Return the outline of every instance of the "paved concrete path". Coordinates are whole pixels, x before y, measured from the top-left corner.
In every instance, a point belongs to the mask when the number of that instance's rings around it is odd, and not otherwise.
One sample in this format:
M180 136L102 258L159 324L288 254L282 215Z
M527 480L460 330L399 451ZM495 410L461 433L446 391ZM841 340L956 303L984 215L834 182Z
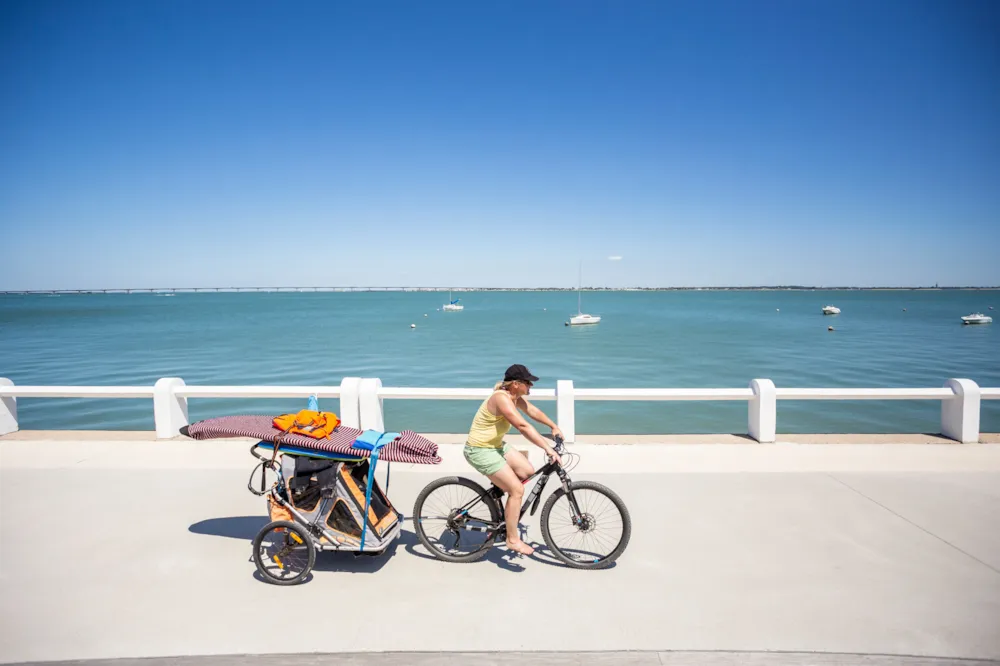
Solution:
M0 662L215 655L341 653L295 657L294 664L468 663L460 652L560 652L545 663L793 663L938 664L932 659L1000 659L1000 445L707 445L577 446L583 460L572 476L600 481L618 491L631 510L634 528L631 545L616 566L606 571L570 571L541 552L533 559L512 560L496 549L485 561L467 565L440 563L422 550L408 525L392 552L377 558L322 553L309 583L283 589L259 582L250 557L250 540L266 520L263 502L245 490L252 461L244 441L58 441L0 438ZM462 469L458 447L443 446L444 463L438 467L394 466L390 497L407 514L418 491L433 477ZM530 520L529 538L541 543L537 516ZM243 658L222 656L196 663L220 664ZM351 655L368 652L415 652L424 654ZM509 654L482 663L513 663ZM193 660L167 660L152 664L195 664ZM615 661L614 651L626 651L630 661Z

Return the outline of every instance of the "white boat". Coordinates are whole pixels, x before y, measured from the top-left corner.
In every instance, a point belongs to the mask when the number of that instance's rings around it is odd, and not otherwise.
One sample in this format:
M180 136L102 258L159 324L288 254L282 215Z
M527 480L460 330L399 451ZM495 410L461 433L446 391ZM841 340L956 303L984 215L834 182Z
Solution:
M582 299L581 295L582 283L582 260L580 264L578 283L578 314L572 315L566 325L585 325L598 324L601 320L600 316L582 313Z
M992 317L979 313L974 313L969 315L961 317L963 324L987 324L992 323Z
M449 291L449 302L441 307L442 311L447 312L453 312L460 311L464 310L464 306L458 303L460 299L456 299L452 300L452 293L453 292Z
M838 307L830 305L822 307L822 311L824 315L833 315L840 314L841 310Z
M600 323L601 317L588 314L581 313L571 317L569 321L569 325L580 325L595 324Z

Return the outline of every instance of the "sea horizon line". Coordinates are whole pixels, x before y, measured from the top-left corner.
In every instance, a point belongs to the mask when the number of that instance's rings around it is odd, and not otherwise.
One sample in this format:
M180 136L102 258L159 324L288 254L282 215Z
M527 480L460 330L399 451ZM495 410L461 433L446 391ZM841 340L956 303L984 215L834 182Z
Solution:
M357 286L319 287L305 286L238 287L135 287L64 289L0 290L0 295L43 295L161 293L300 293L403 292L458 292L519 291L523 292L544 291L603 291L622 292L645 291L958 291L962 290L985 291L1000 291L1000 286L851 286L759 285L751 286L615 287L590 286L584 287L554 287L548 286L526 287L441 287Z

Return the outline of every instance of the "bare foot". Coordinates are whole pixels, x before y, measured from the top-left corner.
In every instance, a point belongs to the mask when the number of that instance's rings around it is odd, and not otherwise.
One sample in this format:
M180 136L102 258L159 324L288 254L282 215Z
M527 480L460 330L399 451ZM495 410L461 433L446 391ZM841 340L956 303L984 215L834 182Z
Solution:
M534 549L530 546L522 541L513 542L509 540L506 543L507 548L515 552L525 555L531 555L534 553Z

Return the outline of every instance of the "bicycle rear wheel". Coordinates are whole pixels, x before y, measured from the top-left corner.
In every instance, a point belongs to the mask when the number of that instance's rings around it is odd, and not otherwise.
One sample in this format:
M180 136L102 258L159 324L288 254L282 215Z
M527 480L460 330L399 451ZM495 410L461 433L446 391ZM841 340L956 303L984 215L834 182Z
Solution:
M437 480L425 487L417 497L413 511L414 528L421 543L438 559L451 562L471 562L483 558L493 544L498 529L502 522L500 510L497 504L484 488L471 480L460 477L446 477Z
M599 569L608 567L620 556L627 546L631 532L631 522L629 513L623 502L612 490L598 483L583 481L569 484L569 494L562 488L557 489L549 498L542 511L541 526L544 540L557 559L571 567L581 569Z

